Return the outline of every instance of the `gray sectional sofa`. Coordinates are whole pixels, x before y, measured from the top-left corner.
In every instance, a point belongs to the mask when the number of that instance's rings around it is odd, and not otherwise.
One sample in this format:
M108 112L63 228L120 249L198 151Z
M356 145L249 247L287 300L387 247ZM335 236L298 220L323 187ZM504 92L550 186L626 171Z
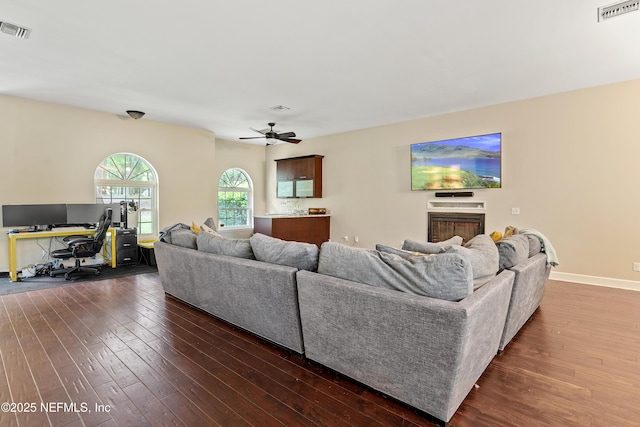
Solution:
M297 268L273 264L227 255L222 255L184 247L160 241L154 244L156 260L161 281L166 293L187 303L276 344L300 354L304 352L299 312L296 279Z
M166 293L421 410L447 423L496 354L508 344L539 305L549 272L544 253L524 236L497 245L486 235L478 236L462 246L455 240L438 244L405 242L405 251L379 245L374 251L328 242L319 249L313 245L284 241L257 234L246 240L225 239L218 235L206 233L196 234L183 229L155 244L155 251L160 277Z
M419 409L445 422L450 419L496 354L504 325L514 274L509 271L504 271L467 298L457 302L425 297L367 285L316 273L299 272L297 277L306 357Z
M551 264L546 254L542 250L541 242L535 235L524 235L520 234L496 243L500 253L500 269L509 269L515 273L515 277L506 320L499 347L499 351L503 351L507 345L516 335L540 305L543 297L546 282L550 274Z

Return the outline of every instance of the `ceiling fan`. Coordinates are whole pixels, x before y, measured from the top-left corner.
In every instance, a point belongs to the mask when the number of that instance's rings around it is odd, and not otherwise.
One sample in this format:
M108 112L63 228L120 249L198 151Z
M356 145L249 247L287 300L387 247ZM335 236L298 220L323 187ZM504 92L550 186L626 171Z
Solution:
M252 139L267 138L267 146L275 143L275 141L270 143L269 140L278 140L291 143L297 144L302 140L298 139L295 139L296 135L294 132L287 132L279 133L273 130L275 122L268 123L269 129L258 130L250 127L250 129L263 135L259 137L242 137L238 139Z

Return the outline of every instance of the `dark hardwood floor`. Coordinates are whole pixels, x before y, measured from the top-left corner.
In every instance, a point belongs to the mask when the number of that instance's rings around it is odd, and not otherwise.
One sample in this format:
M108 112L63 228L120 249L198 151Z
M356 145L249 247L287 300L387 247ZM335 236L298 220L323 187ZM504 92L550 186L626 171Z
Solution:
M0 402L0 426L261 426L375 426L431 426L430 419L417 411L230 326L164 295L157 273L75 284L63 287L0 297ZM450 422L454 426L640 426L640 292L550 281L541 307L502 354L496 357Z

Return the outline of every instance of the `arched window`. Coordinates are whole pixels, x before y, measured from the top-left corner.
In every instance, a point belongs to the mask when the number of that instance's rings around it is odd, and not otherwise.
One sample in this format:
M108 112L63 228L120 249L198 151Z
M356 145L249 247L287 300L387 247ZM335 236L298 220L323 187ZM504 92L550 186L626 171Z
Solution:
M118 203L122 201L128 202L133 201L138 207L138 235L142 237L154 237L158 236L157 176L151 165L139 156L127 153L117 153L104 159L96 169L94 176L94 182L96 190L96 203ZM129 228L135 225L128 224Z
M253 205L252 190L252 185L249 175L243 170L236 168L232 168L225 171L221 176L218 183L218 215L219 219L218 224L219 227L252 227L252 209Z

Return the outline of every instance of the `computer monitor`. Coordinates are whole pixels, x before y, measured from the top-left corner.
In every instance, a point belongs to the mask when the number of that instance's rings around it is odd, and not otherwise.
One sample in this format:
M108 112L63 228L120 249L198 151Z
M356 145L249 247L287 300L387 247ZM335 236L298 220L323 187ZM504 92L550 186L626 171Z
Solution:
M112 222L120 222L120 203L104 204L97 204L66 204L66 224L76 224L97 223L107 207L112 208Z
M65 223L67 220L67 212L65 204L31 204L27 205L2 205L3 227L46 226L54 224Z

